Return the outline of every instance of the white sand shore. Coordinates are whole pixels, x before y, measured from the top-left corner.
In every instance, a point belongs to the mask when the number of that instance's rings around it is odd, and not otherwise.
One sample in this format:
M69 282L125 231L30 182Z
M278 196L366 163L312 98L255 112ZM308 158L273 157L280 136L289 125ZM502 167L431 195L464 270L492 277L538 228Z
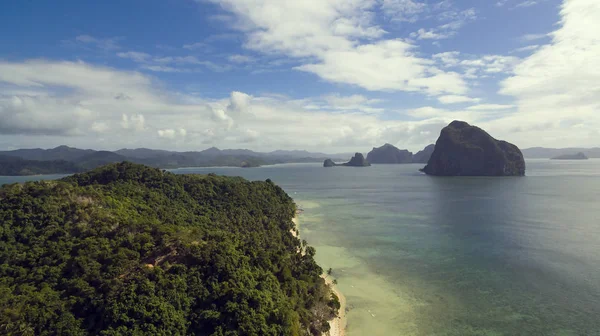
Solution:
M298 238L299 226L298 218L298 214L296 214L296 215L292 220L295 225L295 228L290 231L294 237Z
M333 319L329 321L330 327L330 331L326 334L322 336L345 336L345 329L347 324L346 315L346 299L339 289L336 286L333 282L334 279L326 274L323 274L322 277L326 283L338 297L340 302L339 317ZM295 237L299 238L299 229L298 212L292 220L295 225L295 229L292 229L291 232Z
M333 283L333 278L325 274L321 276L326 280L326 282L331 288L338 297L340 302L339 317L329 321L330 327L329 336L344 336L347 323L346 314L346 298Z

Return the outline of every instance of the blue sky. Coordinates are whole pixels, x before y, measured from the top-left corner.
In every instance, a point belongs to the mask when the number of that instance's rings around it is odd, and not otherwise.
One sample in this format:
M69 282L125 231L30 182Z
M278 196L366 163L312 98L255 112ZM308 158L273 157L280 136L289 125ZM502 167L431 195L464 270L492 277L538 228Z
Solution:
M600 42L596 32L600 30L600 2L592 0L309 0L303 1L259 0L141 1L12 1L0 3L0 30L6 33L0 35L0 148L51 147L62 144L92 148L148 147L181 150L199 150L211 146L265 150L281 148L330 151L365 150L387 142L415 151L436 140L440 128L453 119L462 119L485 128L493 135L523 146L593 146L599 144Z

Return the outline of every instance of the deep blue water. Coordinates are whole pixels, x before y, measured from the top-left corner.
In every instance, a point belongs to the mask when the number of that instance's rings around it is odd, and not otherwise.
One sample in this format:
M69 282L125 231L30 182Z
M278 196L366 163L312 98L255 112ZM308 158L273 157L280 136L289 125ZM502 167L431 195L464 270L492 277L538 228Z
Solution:
M529 160L527 177L487 178L437 178L418 174L419 165L378 165L367 168L336 167L327 169L315 164L292 164L249 169L227 168L193 168L173 170L177 173L210 173L243 176L252 180L271 179L285 189L305 211L300 218L301 237L317 248L317 259L324 268L330 267L348 301L348 335L600 335L600 160L568 161ZM11 182L13 178L0 177L0 183Z

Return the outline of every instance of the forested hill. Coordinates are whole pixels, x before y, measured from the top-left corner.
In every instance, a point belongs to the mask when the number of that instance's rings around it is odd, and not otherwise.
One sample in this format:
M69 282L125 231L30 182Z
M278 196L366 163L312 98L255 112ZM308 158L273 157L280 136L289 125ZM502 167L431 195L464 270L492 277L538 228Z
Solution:
M243 179L215 176L176 175L156 169L128 163L111 165L56 181L6 185L0 191L0 334L32 335L319 335L330 327L325 321L336 315L339 303L320 277L322 270L313 259L315 250L301 242L290 233L296 205L282 189L270 182L249 182Z

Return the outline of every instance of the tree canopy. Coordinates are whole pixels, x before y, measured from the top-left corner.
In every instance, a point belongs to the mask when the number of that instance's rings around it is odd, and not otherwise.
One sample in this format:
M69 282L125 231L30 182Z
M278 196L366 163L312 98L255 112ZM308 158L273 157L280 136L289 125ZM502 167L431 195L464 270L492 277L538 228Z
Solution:
M44 181L7 185L0 189L0 333L20 335L201 335L229 336L244 335L319 335L330 328L326 321L337 315L338 300L320 277L323 271L313 259L315 250L291 235L296 207L292 200L282 189L271 182L250 182L243 179L217 176L179 175L131 163L113 164L57 181Z

